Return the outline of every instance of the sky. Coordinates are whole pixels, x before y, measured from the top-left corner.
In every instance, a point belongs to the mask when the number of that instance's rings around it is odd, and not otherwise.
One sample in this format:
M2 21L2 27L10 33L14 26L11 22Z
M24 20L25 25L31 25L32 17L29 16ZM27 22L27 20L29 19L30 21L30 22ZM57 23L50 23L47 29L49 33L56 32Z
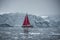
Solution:
M0 14L7 13L11 13L9 12L13 13L18 12L22 13L26 13L39 16L51 16L60 15L60 0L0 0Z

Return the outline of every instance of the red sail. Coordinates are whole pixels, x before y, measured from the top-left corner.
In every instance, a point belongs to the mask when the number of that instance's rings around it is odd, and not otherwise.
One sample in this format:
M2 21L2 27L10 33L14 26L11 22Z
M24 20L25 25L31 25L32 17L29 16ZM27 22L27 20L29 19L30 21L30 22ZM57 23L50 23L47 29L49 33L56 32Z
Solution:
M31 26L28 18L28 15L26 15L23 23L23 27L30 27Z

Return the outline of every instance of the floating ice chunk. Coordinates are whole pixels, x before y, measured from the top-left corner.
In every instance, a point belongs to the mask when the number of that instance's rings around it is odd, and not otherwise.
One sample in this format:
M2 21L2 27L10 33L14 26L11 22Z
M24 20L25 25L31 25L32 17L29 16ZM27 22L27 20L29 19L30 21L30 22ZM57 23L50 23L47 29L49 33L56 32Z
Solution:
M4 32L7 34L11 34L11 32Z

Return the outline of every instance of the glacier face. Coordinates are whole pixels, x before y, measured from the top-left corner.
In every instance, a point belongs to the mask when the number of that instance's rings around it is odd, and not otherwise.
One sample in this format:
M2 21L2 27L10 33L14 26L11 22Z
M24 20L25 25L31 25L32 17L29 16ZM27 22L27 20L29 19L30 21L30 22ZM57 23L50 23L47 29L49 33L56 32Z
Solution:
M58 17L55 17L51 16L53 17L45 16L46 17L32 15L28 15L31 25L35 27L53 27L51 26L55 27L59 27L60 25L60 17L56 16ZM13 13L9 14L6 14L0 15L0 24L5 24L5 23L10 25L13 26L22 26L22 24L24 20L24 18L26 14Z

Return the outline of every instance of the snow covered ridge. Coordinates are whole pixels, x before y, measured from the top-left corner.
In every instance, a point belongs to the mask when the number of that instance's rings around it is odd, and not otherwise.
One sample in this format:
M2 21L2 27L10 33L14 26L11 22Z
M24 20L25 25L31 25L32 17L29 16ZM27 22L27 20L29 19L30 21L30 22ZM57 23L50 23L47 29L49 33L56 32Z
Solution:
M43 28L50 27L59 27L60 25L60 16L55 16L57 17L51 16L53 17L46 16L42 16L30 15L28 13L28 15L31 25L34 25L32 26L40 28L45 27ZM8 13L10 14L6 14L0 15L0 24L8 24L12 26L21 26L23 22L24 18L26 14L20 13Z

